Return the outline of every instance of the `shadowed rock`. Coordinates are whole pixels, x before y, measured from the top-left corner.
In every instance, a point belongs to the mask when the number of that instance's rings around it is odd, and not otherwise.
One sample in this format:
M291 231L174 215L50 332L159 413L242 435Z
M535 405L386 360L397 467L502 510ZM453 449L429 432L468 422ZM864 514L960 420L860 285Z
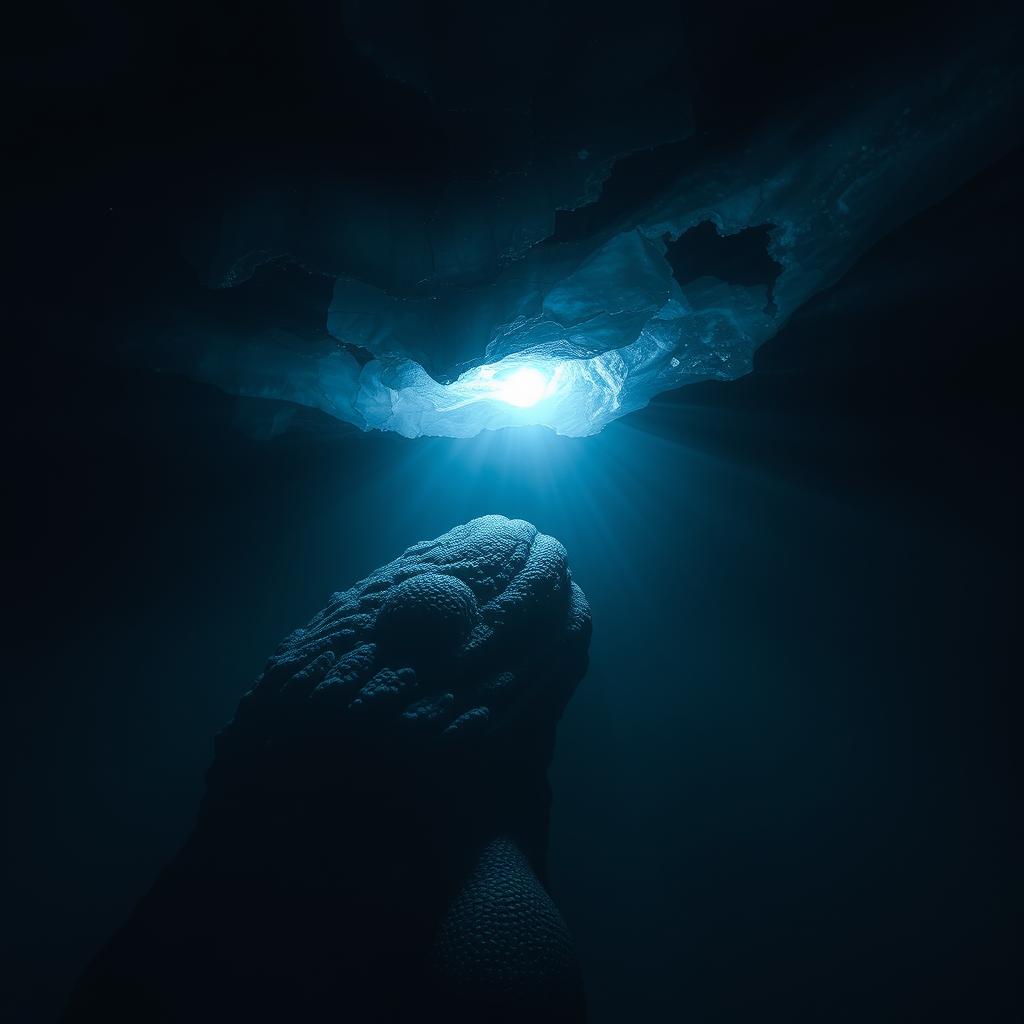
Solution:
M583 1020L579 972L566 927L543 884L550 796L546 777L558 718L586 667L591 618L585 598L569 575L564 547L526 522L489 515L414 547L346 592L335 594L313 621L286 638L219 738L197 827L132 917L89 968L68 1009L67 1020L336 1020L340 1021Z

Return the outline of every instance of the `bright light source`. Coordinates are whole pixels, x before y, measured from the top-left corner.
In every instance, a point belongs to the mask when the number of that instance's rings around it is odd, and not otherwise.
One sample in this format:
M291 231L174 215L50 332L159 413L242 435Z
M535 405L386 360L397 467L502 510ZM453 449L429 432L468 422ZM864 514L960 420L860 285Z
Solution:
M447 414L484 402L490 404L483 418L490 424L505 419L510 425L529 422L546 423L548 415L562 403L570 376L567 372L568 363L564 361L546 360L540 365L509 360L510 364L503 361L470 368L452 383L439 385L450 401L436 406L436 412ZM525 410L557 395L561 396L558 403L545 403L543 418L535 419L541 413L535 412L524 416L506 411L502 413L497 403Z
M549 382L547 377L538 369L531 367L521 367L502 379L494 381L494 397L508 404L521 408L526 408L534 405L545 397Z

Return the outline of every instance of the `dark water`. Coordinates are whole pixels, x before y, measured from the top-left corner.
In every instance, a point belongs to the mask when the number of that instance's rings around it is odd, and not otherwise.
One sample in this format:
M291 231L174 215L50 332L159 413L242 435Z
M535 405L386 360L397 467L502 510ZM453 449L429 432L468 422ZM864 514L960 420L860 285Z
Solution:
M551 885L579 944L593 1020L1011 1020L1018 1011L1012 940L1019 903L1019 793L1013 780L1018 646L1019 419L1008 361L1019 335L1019 158L1010 159L882 244L763 350L752 378L679 392L585 440L523 430L458 442L322 429L251 440L252 407L195 384L76 361L72 350L23 352L17 367L26 398L15 425L14 466L18 489L9 704L4 717L7 794L5 1020L50 1020L83 964L127 913L191 825L216 732L278 641L340 589L411 544L485 512L524 517L563 541L595 614L592 665L562 724L555 762Z

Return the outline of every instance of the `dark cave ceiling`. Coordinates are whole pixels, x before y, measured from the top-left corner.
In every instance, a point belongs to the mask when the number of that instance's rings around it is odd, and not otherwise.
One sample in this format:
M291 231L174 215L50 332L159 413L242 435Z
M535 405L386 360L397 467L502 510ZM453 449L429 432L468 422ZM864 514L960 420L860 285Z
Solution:
M100 36L85 22L22 68L27 86L81 120L81 105L94 107L92 147L108 158L81 173L97 202L131 210L130 225L112 221L106 244L139 287L109 315L108 353L152 369L184 374L235 394L309 406L358 427L418 435L469 436L488 428L539 423L569 435L590 435L664 391L707 379L730 380L750 372L754 353L813 295L835 282L868 247L1019 143L1020 74L1013 35L997 15L965 25L923 10L891 15L884 34L851 8L706 11L650 0L627 5L358 3L279 10L182 8L145 27L122 18L120 32ZM153 246L165 251L145 270Z

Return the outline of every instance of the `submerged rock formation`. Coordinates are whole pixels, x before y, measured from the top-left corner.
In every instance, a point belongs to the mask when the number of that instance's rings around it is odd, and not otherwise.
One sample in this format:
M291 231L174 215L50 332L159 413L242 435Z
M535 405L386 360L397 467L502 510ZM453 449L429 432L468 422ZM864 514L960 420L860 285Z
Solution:
M579 1021L584 1015L580 979L567 929L543 884L550 796L546 776L559 716L586 668L591 614L581 590L572 582L563 546L524 521L488 515L414 547L331 601L313 620L284 641L219 738L197 827L134 914L87 971L66 1014L69 1021L321 1020L360 1021L486 1020Z

